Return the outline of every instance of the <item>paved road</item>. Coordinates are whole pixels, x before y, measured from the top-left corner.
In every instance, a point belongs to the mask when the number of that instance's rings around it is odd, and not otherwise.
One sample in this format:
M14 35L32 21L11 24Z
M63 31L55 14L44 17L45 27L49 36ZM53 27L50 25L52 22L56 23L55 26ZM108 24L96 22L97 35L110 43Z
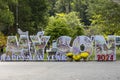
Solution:
M120 61L115 61L117 62L0 62L0 80L120 80Z

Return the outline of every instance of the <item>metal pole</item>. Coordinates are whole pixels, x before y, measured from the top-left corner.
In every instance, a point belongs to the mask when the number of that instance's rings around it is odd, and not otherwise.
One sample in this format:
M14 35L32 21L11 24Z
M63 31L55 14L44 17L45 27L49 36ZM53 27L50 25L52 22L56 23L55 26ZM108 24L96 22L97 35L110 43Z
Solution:
M17 4L16 5L16 27L18 30L19 25L18 20L18 0L16 0Z

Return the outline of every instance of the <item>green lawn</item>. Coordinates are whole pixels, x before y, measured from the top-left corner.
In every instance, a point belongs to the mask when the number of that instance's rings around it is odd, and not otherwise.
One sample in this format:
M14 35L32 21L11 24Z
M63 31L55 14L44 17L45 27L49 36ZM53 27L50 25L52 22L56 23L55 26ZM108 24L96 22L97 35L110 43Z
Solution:
M117 48L116 51L116 60L120 60L120 49Z

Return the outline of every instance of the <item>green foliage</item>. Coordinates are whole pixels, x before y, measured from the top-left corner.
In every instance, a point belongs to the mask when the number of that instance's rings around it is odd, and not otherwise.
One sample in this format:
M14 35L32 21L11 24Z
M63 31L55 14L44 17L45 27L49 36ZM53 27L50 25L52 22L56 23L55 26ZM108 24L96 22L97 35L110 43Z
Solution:
M45 29L43 28L47 25L48 17L48 6L49 8L48 0L19 0L19 6L18 4L19 8L19 15L18 13L19 17L19 27L23 30L27 30L31 33L29 34L35 34L42 29Z
M67 25L72 29L73 33L71 36L74 37L81 35L85 34L84 33L83 30L84 32L83 27L84 27L82 22L81 24L80 21L81 20L78 16L78 13L74 12L71 12L65 16L66 22L67 20Z
M48 0L29 0L29 4L31 8L32 16L32 20L34 21L34 25L38 27L36 28L39 29L39 27L45 27L47 23L47 21L48 17L47 19L48 13L48 8L49 4L48 6Z
M81 22L84 22L84 25L90 25L89 16L88 16L86 11L88 6L88 1L86 0L57 0L55 3L55 8L53 9L57 12L55 13L69 13L73 11L80 13L79 14L79 18L81 18Z
M66 36L70 36L74 37L78 35L82 35L83 33L83 29L81 25L82 25L79 21L79 19L76 14L75 12L72 12L68 14L60 13L61 14L57 14L55 15L57 16L53 17L54 16L50 17L48 25L45 30L46 34L51 36L52 41L53 39L57 39L58 37L66 35Z
M12 12L10 11L8 10L10 9L4 9L6 10L1 10L0 16L0 20L2 23L12 25L14 20L14 17Z
M89 14L91 17L92 25L95 26L99 26L97 27L96 28L97 31L98 27L102 27L100 29L101 32L103 32L103 34L108 34L106 35L110 34L112 35L116 34L119 34L119 30L120 28L119 29L120 24L119 21L120 23L120 17L119 19L120 15L120 12L119 14L120 10L120 5L110 0L88 0L90 1L88 10Z
M13 0L8 0L9 1L8 3L7 0L2 0L0 0L0 31L3 31L3 33L5 29L9 27L7 26L9 26L13 25L14 21L14 16L12 11L10 10L9 5L10 3L13 4L14 3Z
M43 28L44 30L44 28L47 24L48 18L48 6L49 8L48 0L0 0L0 27L1 31L7 34L8 35L13 34L11 33L16 34L18 26L20 28L24 31L28 30L31 34L35 33ZM18 25L16 24L19 23Z
M68 27L74 28L74 27L82 25L82 23L80 23L80 18L78 17L78 13L74 12L70 12L69 14L65 15L65 20L66 18L67 24L70 26Z
M86 30L85 31L85 35L89 36L96 35L103 35L104 33L102 31L102 27L99 25L95 25L93 26L88 26L90 27Z
M55 11L55 4L57 0L49 0L49 5L50 3L49 10L49 14L50 16L54 16L56 12Z
M58 13L63 13L61 12L67 13L71 12L71 2L74 0L57 0L55 4L55 11Z
M1 31L0 34L0 47L5 47L5 46L7 42L5 41L7 41L7 37L5 36L4 35Z
M25 30L26 32L26 30L30 31L30 34L33 30L33 32L36 30L31 28L35 25L32 23L34 23L31 19L32 14L31 9L28 2L30 1L28 0L19 0L18 8L19 10L17 11L19 11L18 15L18 19L19 27L20 28L24 31ZM24 15L24 16L23 17L23 15Z
M17 27L21 28L24 31L28 30L30 33L31 34L37 34L35 33L41 30L44 30L47 25L48 21L49 20L49 22L48 26L50 26L50 23L56 23L56 25L64 26L63 25L63 22L67 27L64 27L65 29L68 28L67 30L69 30L67 34L66 32L67 36L70 30L73 34L69 34L70 36L75 37L75 36L83 34L83 25L89 26L88 27L89 28L85 30L85 34L89 35L96 34L102 34L106 35L111 34L120 35L120 17L120 4L113 0L0 0L0 31L1 31L8 35L11 34L16 34L17 30ZM51 16L55 16L54 19L55 20L61 18L60 20L52 22L49 19L49 15ZM64 19L63 21L59 22L62 19ZM19 23L18 27L17 24L17 23ZM65 14L60 14L63 13ZM17 10L18 8L18 12Z
M65 35L70 36L70 34L72 30L71 27L70 29L66 23L66 20L64 18L60 17L50 17L48 25L46 29L45 30L46 34L51 36L52 41L53 40L56 39L61 36Z
M72 10L73 11L75 11L79 13L79 17L81 18L81 22L84 22L84 25L90 25L91 22L89 20L89 15L87 15L88 3L90 2L87 0L73 0L72 4L71 2Z

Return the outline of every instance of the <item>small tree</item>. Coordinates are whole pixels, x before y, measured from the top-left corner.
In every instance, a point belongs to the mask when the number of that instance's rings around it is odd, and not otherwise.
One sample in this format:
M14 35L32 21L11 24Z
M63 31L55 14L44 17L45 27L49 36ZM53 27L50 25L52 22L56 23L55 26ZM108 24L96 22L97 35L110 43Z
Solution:
M51 36L52 41L53 40L58 38L59 37L64 35L71 36L71 34L70 34L72 31L72 29L68 27L68 24L67 26L65 18L59 17L50 17L48 25L46 29L45 30L46 34Z
M78 17L77 18L77 13L73 12L72 12L68 14L60 13L61 14L56 14L56 15L54 18L53 16L49 18L49 22L48 25L45 30L46 34L51 36L52 41L53 39L57 39L59 37L64 35L74 37L78 35L82 35L83 33L83 29L81 25L83 25L78 21L80 21Z

